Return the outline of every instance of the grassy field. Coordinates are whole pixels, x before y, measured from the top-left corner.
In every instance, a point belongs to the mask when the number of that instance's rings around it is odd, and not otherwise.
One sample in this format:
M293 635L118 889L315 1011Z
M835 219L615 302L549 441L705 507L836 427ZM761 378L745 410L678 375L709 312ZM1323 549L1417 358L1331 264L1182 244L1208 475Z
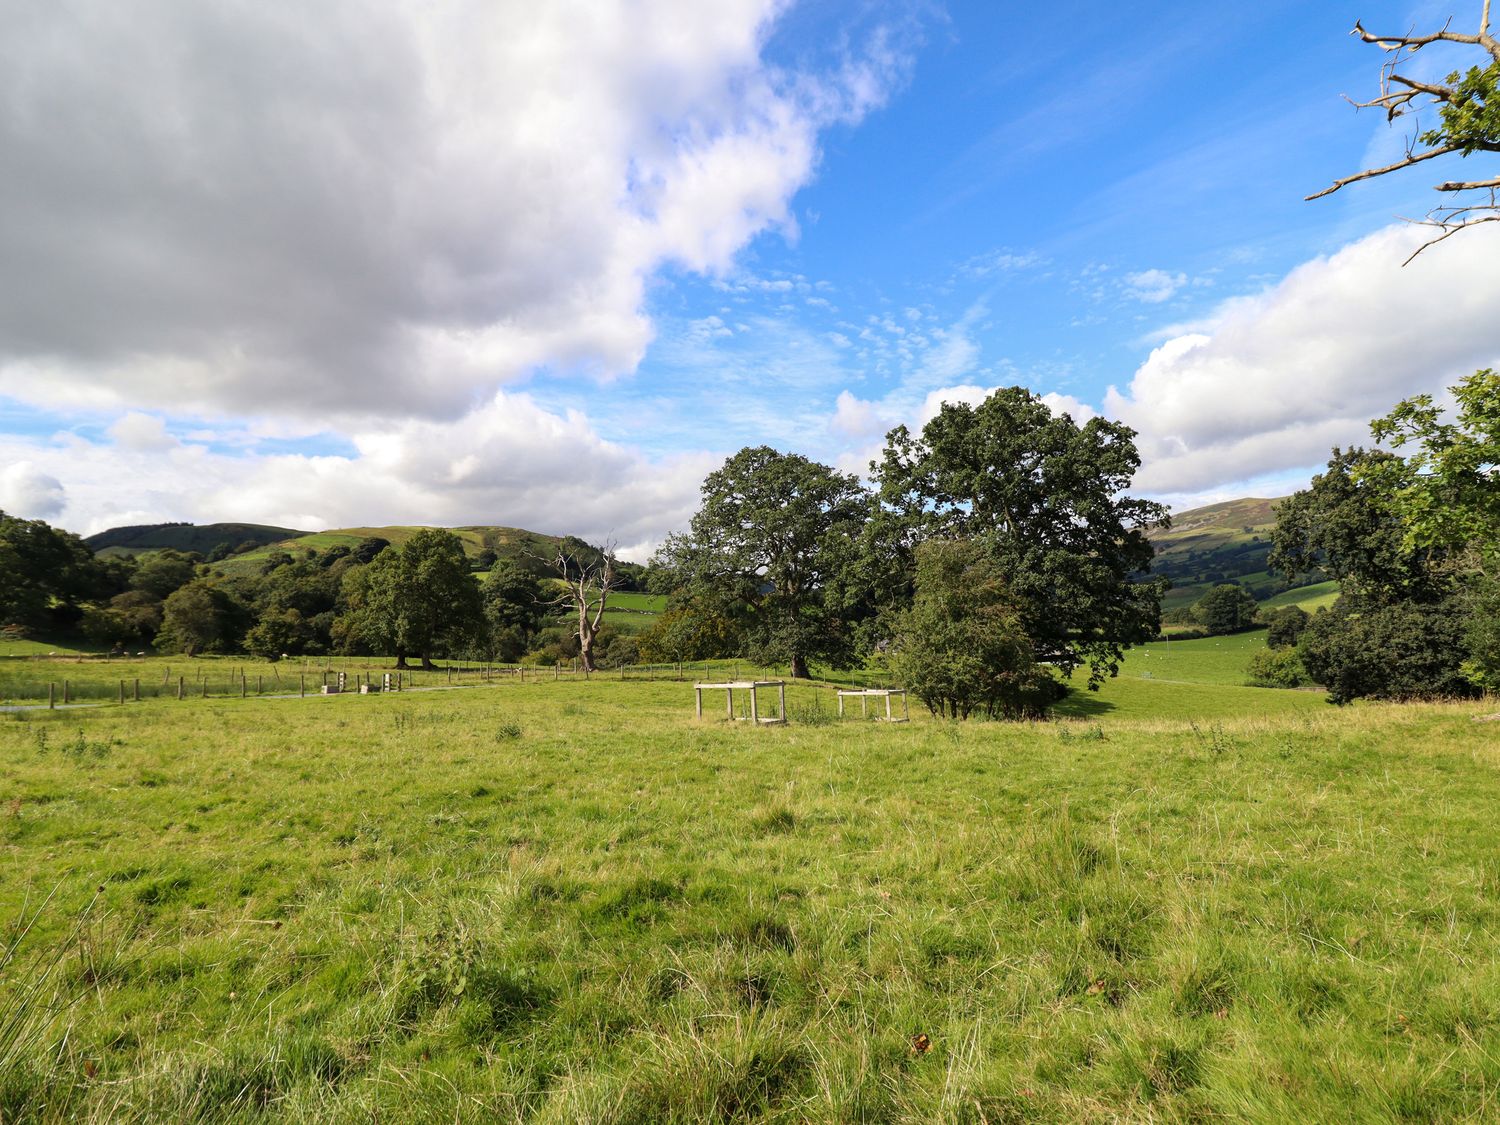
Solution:
M831 690L795 685L785 728L693 719L691 689L680 683L535 681L386 696L164 702L0 717L0 913L11 941L33 920L0 978L0 1011L24 1015L19 1034L0 1033L0 1120L247 1119L620 1121L1475 1120L1500 1114L1500 866L1492 846L1500 809L1500 743L1482 705L1329 708L1316 695L1167 680L1192 657L1174 641L1171 654L1145 654L1099 694L1074 693L1062 721L1046 724L833 722Z
M1339 594L1339 583L1331 580L1282 592L1260 603L1263 609L1274 608L1290 605L1298 605L1310 613L1319 608L1331 608Z

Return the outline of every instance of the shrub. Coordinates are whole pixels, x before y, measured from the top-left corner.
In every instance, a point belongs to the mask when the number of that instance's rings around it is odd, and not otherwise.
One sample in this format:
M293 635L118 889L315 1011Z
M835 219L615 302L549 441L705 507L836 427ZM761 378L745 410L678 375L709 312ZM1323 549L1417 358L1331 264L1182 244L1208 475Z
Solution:
M1297 653L1293 648L1268 648L1257 652L1251 659L1247 669L1251 682L1256 686L1274 688L1295 688L1307 682L1307 674Z
M1328 689L1329 701L1342 704L1363 697L1399 700L1474 696L1479 691L1463 671L1465 620L1457 600L1432 604L1405 602L1353 611L1341 599L1331 611L1321 610L1311 618L1296 650L1311 678Z
M1040 717L1063 691L1047 669L1035 663L1030 640L1022 630L1017 610L996 566L979 545L969 541L932 540L919 546L916 553L916 593L912 608L898 616L893 643L892 665L909 690L935 714L962 719L979 710L1009 718Z

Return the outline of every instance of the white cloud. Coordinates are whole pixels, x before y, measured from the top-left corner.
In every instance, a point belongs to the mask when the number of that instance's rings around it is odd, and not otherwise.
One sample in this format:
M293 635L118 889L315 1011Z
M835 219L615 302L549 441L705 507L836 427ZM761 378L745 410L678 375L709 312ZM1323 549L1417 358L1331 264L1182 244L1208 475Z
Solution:
M158 451L168 449L177 444L176 440L167 434L164 421L160 417L133 411L121 417L108 428L108 435L121 448L138 451Z
M1123 392L1109 388L1103 412L1138 429L1143 465L1136 487L1155 493L1201 492L1224 483L1323 463L1332 444L1369 443L1368 422L1412 394L1437 391L1473 369L1500 363L1500 229L1482 226L1426 251L1405 269L1400 265L1429 233L1405 224L1392 226L1297 268L1264 294L1225 302L1196 332L1169 339L1154 350Z
M0 382L8 396L58 409L164 409L203 416L282 415L333 427L375 417L458 418L493 391L539 370L604 377L634 370L654 332L642 305L648 278L665 263L717 274L761 231L797 232L790 199L814 175L821 129L857 119L885 97L905 63L883 35L825 74L777 71L761 53L785 0L562 0L540 5L511 0L208 6L144 0L121 5L12 5L0 43L0 215Z
M1158 269L1151 269L1145 271L1127 274L1122 282L1127 295L1145 303L1162 303L1169 299L1188 283L1187 275L1181 272L1174 274Z
M699 483L720 459L707 453L652 460L600 437L587 417L575 412L559 414L543 410L528 395L501 392L456 423L417 419L351 435L357 452L351 456L221 454L201 446L175 444L167 448L89 441L67 432L50 443L0 438L0 462L16 460L0 477L0 495L7 509L63 519L56 522L84 535L123 523L238 520L304 528L398 524L449 526L494 523L616 542L637 558L669 532L684 527L697 507ZM57 477L68 480L66 498Z
M50 519L56 517L66 507L66 491L58 479L42 471L29 460L17 460L0 471L0 509L14 516L27 519Z

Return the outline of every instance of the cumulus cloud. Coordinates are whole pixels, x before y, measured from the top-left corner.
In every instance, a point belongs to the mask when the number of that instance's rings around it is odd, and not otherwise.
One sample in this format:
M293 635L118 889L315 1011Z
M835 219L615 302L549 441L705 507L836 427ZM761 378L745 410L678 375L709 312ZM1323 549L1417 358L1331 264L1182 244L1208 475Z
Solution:
M547 412L525 394L500 392L456 423L419 419L352 434L355 453L340 456L225 454L188 441L161 447L120 442L94 442L67 432L48 442L0 439L0 461L18 460L0 476L0 506L49 518L66 512L65 527L86 534L121 524L175 520L210 522L232 519L317 530L327 527L402 524L444 526L495 523L618 543L628 557L644 557L669 531L685 526L697 506L699 482L717 463L715 456L690 455L654 460L600 437L585 415ZM69 480L66 504L56 475Z
M1471 370L1500 363L1500 228L1478 227L1425 252L1406 268L1400 265L1426 237L1426 231L1403 224L1385 229L1298 267L1264 294L1228 301L1194 332L1170 338L1153 351L1124 391L1109 388L1103 411L1136 427L1144 462L1137 486L1156 493L1201 492L1225 483L1323 462L1332 445L1368 442L1368 423L1406 396L1440 390Z
M147 0L129 5L8 5L0 62L0 381L7 395L53 408L162 409L205 415L281 414L305 419L459 418L495 390L538 370L606 377L634 370L653 334L642 300L649 275L665 264L718 273L760 231L796 232L790 199L815 171L820 129L864 115L897 79L903 59L885 38L823 73L787 73L767 64L763 50L783 0L566 0L538 5L519 0L208 5Z
M14 516L29 519L52 519L66 508L66 495L64 487L58 479L42 471L30 460L17 460L0 471L0 509Z

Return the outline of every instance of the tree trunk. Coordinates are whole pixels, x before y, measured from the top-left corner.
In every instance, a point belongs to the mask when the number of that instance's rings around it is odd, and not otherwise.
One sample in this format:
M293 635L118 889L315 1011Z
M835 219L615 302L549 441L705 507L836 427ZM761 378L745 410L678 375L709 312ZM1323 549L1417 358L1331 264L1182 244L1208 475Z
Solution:
M591 630L586 638L580 635L580 662L584 672L591 673L597 670L592 657L593 637Z
M793 654L791 661L790 674L793 679L804 679L809 678L809 673L805 657L801 654Z
M395 668L399 670L408 670L409 666L407 662L405 653L398 649L396 653L396 661Z
M435 671L436 667L431 661L425 652L421 656L420 661L422 670L431 671Z

